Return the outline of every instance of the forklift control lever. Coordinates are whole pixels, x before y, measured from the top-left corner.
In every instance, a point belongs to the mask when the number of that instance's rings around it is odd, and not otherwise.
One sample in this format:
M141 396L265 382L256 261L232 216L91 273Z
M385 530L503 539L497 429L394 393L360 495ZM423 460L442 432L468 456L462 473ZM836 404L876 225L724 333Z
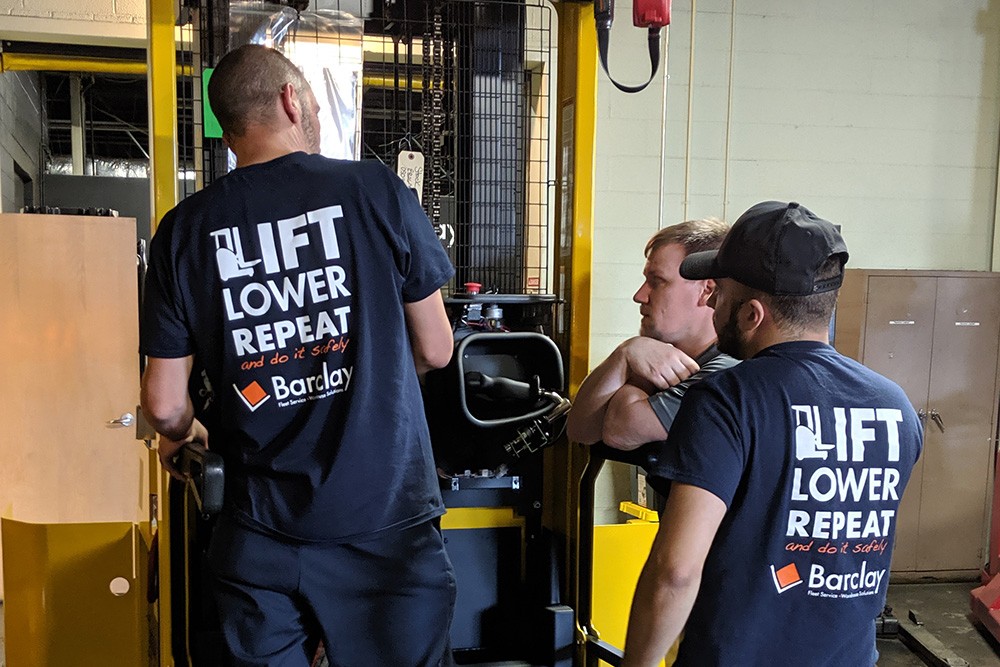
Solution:
M191 490L200 511L207 517L221 511L224 494L224 466L222 457L199 443L192 442L184 445L178 456L178 467L186 479L186 487Z
M537 375L533 376L530 383L523 382L501 377L493 377L477 371L470 371L465 373L465 382L466 390L492 399L533 401L538 399L541 394L540 385L540 379Z

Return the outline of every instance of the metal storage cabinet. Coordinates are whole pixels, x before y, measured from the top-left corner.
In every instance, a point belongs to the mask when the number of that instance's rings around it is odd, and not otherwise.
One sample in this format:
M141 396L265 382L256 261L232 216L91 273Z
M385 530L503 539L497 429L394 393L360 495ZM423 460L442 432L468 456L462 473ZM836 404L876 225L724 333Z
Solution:
M987 524L997 430L998 380L998 349L1000 345L1000 274L973 272L935 272L849 269L840 296L835 322L834 343L838 350L897 382L904 389L925 424L924 451L904 495L900 508L892 572L944 577L976 574L984 564Z

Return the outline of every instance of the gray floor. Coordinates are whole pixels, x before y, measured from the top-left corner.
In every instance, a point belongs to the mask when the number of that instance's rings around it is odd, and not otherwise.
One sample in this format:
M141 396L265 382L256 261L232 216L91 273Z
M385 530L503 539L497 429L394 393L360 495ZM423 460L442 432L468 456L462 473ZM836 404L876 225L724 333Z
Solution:
M979 584L974 582L958 583L938 583L896 584L890 585L887 602L896 618L907 619L911 609L925 629L958 657L963 659L972 667L1000 667L1000 644L976 622L970 611L969 602L969 592ZM880 667L918 667L926 664L899 640L879 640Z
M919 584L895 584L890 586L887 602L897 618L906 618L912 610L930 633L948 649L968 663L972 667L1000 667L1000 644L977 624L969 612L969 591L978 584L972 583L923 583ZM899 640L878 640L880 656L879 667L920 667L927 664ZM3 605L0 601L0 667L5 667L3 621Z

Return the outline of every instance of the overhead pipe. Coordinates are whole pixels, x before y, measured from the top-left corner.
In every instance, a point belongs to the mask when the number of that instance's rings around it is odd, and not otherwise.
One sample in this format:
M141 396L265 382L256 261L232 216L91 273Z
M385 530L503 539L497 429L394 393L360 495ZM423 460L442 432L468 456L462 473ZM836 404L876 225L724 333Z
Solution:
M689 46L689 72L686 127L684 169L683 219L687 221L690 191L691 165L692 120L693 108L695 38L696 17L697 9L697 0L692 0L691 10Z
M103 74L146 75L149 70L145 62L127 60L100 58L80 58L54 55L0 52L0 73L10 71L76 72L80 73ZM193 68L189 65L181 65L177 67L177 76L191 76Z
M730 172L730 158L733 110L734 75L735 45L736 0L731 1L730 42L726 122L724 156L723 155L724 170L722 219L728 221L729 188Z

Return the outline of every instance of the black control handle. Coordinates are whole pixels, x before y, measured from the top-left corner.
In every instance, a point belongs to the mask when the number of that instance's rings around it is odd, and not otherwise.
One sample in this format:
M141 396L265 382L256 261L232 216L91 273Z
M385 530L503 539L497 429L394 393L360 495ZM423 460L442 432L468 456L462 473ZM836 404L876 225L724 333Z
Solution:
M465 372L466 391L494 399L504 400L522 400L526 401L537 400L540 395L540 380L539 376L534 376L530 383L510 379L502 377L493 377L477 371Z
M207 516L213 515L221 510L224 498L224 465L222 457L217 453L211 451L199 442L186 443L179 453L178 465L180 470L188 480L187 485L193 491L196 502L202 513Z

